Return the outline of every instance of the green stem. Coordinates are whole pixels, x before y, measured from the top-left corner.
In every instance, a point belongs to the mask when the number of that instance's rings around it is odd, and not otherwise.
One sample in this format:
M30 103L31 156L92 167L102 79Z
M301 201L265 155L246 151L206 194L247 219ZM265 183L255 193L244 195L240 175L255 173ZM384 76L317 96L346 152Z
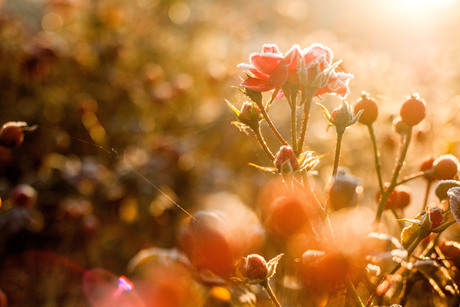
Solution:
M301 104L303 103L304 107L302 116L301 131L298 143L298 148L297 148L299 152L302 152L307 130L312 100L316 92L315 90L307 89L303 89L304 92L305 90L305 96Z
M342 140L344 132L344 130L341 130L337 129L337 138L335 154L333 169L332 177L336 176L338 169L340 154Z
M412 175L408 176L404 178L400 181L396 183L396 186L406 183L414 179L416 179L424 176L426 174L423 172L419 172Z
M384 189L382 176L381 171L381 166L380 162L378 149L374 131L373 126L374 125L370 124L368 125L367 125L371 139L372 145L373 145L374 159L375 166L378 179L379 187L381 194L382 195L383 195Z
M376 294L378 286L384 281L385 277L385 276L380 279L380 280L376 286L375 286L373 291L370 296L366 304L366 307L370 307L371 306ZM408 259L409 259L411 255L416 248L422 240L418 236L417 238L410 246L407 250L407 255ZM388 275L391 275L396 273L399 269L401 267L401 263L398 263Z
M430 180L428 180L426 185L424 199L422 206L421 212L425 211L428 201L430 191L432 183L432 181Z
M376 215L375 221L377 225L379 224L387 201L391 193L396 186L397 180L402 167L403 167L405 158L407 153L411 138L412 134L412 126L409 130L404 138L400 154L397 163L394 168L390 184L384 193L383 192L381 197Z
M297 141L297 107L295 97L293 97L294 99L291 98L290 104L291 112L291 129L292 143L293 149L296 154L298 154Z
M335 236L330 219L325 210L321 205L321 203L317 200L316 196L312 190L308 178L306 171L303 175L303 183L305 190L306 188L307 193L311 193L313 197L316 201L318 208L322 217L321 221L323 222L323 226L325 226L329 234L329 239L333 245L337 245L337 242ZM353 302L356 307L365 307L355 288L349 275L346 278L345 284L348 293Z
M274 125L269 116L266 110L266 109L261 102L257 103L256 101L256 103L260 110L263 117L269 126L272 131L279 140L283 145L288 145L288 144L282 136ZM279 89L273 93L273 94L271 98L266 105L268 106L272 103L275 98L277 93L278 93Z
M352 301L354 306L359 307L364 307L364 305L350 277L348 275L346 278L345 284L347 291L347 292L350 297Z
M268 280L267 278L266 280L261 283L261 285L267 292L273 304L277 307L282 307L272 289Z
M392 208L391 210L395 218L398 222L399 226L400 226L401 230L404 229L404 225L402 221L400 220L401 218L397 212L395 208Z
M260 129L260 125L256 128L252 129L260 145L264 151L271 161L274 161L275 157L268 147L263 137Z

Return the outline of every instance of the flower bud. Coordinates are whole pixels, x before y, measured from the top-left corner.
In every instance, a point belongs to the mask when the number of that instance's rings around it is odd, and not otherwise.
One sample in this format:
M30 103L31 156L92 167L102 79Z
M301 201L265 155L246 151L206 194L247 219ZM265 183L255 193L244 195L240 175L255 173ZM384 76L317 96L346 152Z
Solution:
M352 124L353 116L353 114L350 107L347 102L344 101L339 107L335 108L331 114L331 118L335 126L345 128Z
M425 118L426 114L426 106L424 101L416 94L412 94L411 97L404 102L400 110L400 115L402 120L406 125L411 126L417 125L419 123Z
M256 254L252 254L246 257L245 270L246 275L249 280L264 280L267 278L268 272L268 268L266 260L261 256Z
M441 224L443 220L443 213L441 209L439 208L427 208L427 211L429 214L430 219L431 223L431 229L434 229L441 225Z
M393 121L393 127L396 133L401 134L399 135L404 135L408 133L410 129L410 127L402 121L401 117L396 117Z
M23 128L27 126L28 125L24 122L8 122L3 125L0 130L0 145L11 148L19 146L23 142L24 136Z
M359 122L363 124L368 125L372 124L377 119L378 113L378 106L375 100L369 97L367 93L363 93L363 94L358 100L354 106L354 112L355 116L360 110L364 110L363 111L359 118Z
M12 192L11 198L14 205L20 207L29 208L34 206L36 202L37 196L37 192L32 186L25 184L21 184L16 187Z
M448 198L449 197L447 192L452 188L455 187L460 187L460 181L452 180L442 180L437 183L437 184L434 190L436 195L439 199L441 201Z
M338 210L342 208L346 208L350 207L355 206L358 200L359 193L362 191L361 180L349 174L341 168L337 175L333 179L332 183L330 184L328 196L329 196L328 201L329 207L333 210Z
M460 223L460 187L454 187L450 189L449 189L447 193L449 197L449 203L451 212L457 223Z
M437 179L441 180L454 179L454 178L457 174L459 170L459 163L458 159L454 156L449 154L445 155L442 155L436 159L433 163L433 172L434 170L433 176Z
M239 115L238 118L240 122L252 128L257 127L262 118L262 116L260 110L257 106L250 102L245 102L242 107Z
M274 164L277 169L282 173L286 173L287 172L296 170L298 167L298 163L297 158L291 146L287 145L282 145L284 146L281 146L278 152L275 157Z

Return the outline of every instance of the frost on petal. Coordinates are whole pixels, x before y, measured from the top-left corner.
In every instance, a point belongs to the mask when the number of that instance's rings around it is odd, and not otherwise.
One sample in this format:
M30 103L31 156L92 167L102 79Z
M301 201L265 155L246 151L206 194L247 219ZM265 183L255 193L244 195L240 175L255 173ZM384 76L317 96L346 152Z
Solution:
M263 53L270 53L281 54L277 45L275 44L264 44L263 47Z
M323 87L319 89L316 93L316 95L321 95L326 93L339 95L338 96L343 99L349 94L349 90L348 86L349 82L353 77L353 75L345 73L333 73L330 77L328 83Z
M286 54L283 59L276 68L271 74L268 82L276 88L280 87L285 83L288 78L290 69L295 75L296 71L296 66L291 69L293 63L296 65L298 56L300 56L300 52L297 45L294 45Z
M271 85L265 80L254 78L249 77L241 83L241 86L255 91L262 92L268 91L274 89L275 87Z
M253 53L250 57L250 61L253 67L261 72L265 73L266 74L271 74L277 67L281 62L283 59L282 55L271 53Z
M249 70L253 67L250 65L245 63L241 63L237 65L237 68L243 70Z
M284 59L290 62L289 69L290 70L295 70L297 69L297 65L299 58L301 55L300 47L297 45L293 45L289 51L285 53Z
M330 65L332 61L333 55L331 49L321 44L315 44L312 45L308 48L303 51L304 55L303 55L305 63L309 63L316 60L316 59L321 58L322 60L321 68L324 69Z

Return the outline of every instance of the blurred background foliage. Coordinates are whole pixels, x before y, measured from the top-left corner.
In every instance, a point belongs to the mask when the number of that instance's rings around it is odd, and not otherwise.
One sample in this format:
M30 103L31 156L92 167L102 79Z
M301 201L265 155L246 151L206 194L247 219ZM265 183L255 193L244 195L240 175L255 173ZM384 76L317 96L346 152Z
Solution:
M344 60L339 69L354 74L348 99L352 104L365 90L379 101L380 115L376 128L386 177L390 175L399 140L391 128L391 122L400 105L411 92L418 92L427 101L428 117L416 132L416 141L410 149L408 166L418 165L426 154L459 153L457 118L460 105L460 45L457 40L460 13L458 1L364 0L342 1L270 0L264 1L222 0L169 1L165 0L2 0L0 4L0 123L21 120L39 128L27 135L23 145L15 149L0 148L0 193L3 213L13 207L8 197L16 184L27 183L39 190L33 226L16 231L4 230L1 251L0 285L17 305L26 304L21 297L21 289L30 289L30 299L40 305L47 298L62 307L73 294L68 290L49 294L49 287L66 270L59 270L65 263L60 257L68 257L83 267L102 267L122 275L128 262L140 249L155 246L168 248L176 245L177 226L186 216L169 198L191 212L198 210L207 194L223 191L234 193L255 210L258 191L268 180L268 176L249 166L247 162L268 165L254 138L241 133L229 123L235 119L224 102L225 97L239 107L246 98L231 86L238 86L243 73L235 65L247 61L249 53L260 50L263 43L277 43L284 52L294 43L303 48L317 41L332 48L336 60ZM342 160L371 192L361 202L373 208L376 185L366 128L355 126L345 136ZM333 151L335 134L326 130L327 124L319 108L314 107L307 142L309 149L321 154ZM276 100L272 110L274 121L281 125L283 133L288 133L287 107ZM322 191L333 158L330 153L318 167L317 185ZM24 253L30 250L49 250L54 256L27 258ZM322 103L332 109L340 104L337 96L322 97ZM276 141L268 136L270 144L276 152ZM5 229L12 226L4 221L0 224Z

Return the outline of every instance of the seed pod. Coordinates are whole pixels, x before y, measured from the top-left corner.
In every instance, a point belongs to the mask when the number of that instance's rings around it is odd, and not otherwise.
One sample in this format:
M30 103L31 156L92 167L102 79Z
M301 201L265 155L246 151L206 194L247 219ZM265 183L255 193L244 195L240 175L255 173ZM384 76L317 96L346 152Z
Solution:
M354 106L354 113L355 117L356 115L360 110L364 110L363 111L359 118L359 122L363 124L368 125L372 124L377 119L378 113L378 106L375 100L369 97L367 93L363 93L363 94L358 100Z
M414 126L421 122L425 118L426 114L426 106L424 101L416 94L412 94L411 97L404 102L400 110L400 115L402 120L406 125L410 126Z
M430 157L425 158L422 162L420 166L420 171L427 172L427 171L431 171L433 168L433 162L435 161L434 157L430 156ZM436 179L433 174L425 174L424 177L426 180L431 181L435 180Z
M442 180L454 179L454 178L457 174L459 170L459 163L458 159L454 156L449 154L445 155L442 155L436 159L433 163L433 168L434 172L433 176L437 179Z

